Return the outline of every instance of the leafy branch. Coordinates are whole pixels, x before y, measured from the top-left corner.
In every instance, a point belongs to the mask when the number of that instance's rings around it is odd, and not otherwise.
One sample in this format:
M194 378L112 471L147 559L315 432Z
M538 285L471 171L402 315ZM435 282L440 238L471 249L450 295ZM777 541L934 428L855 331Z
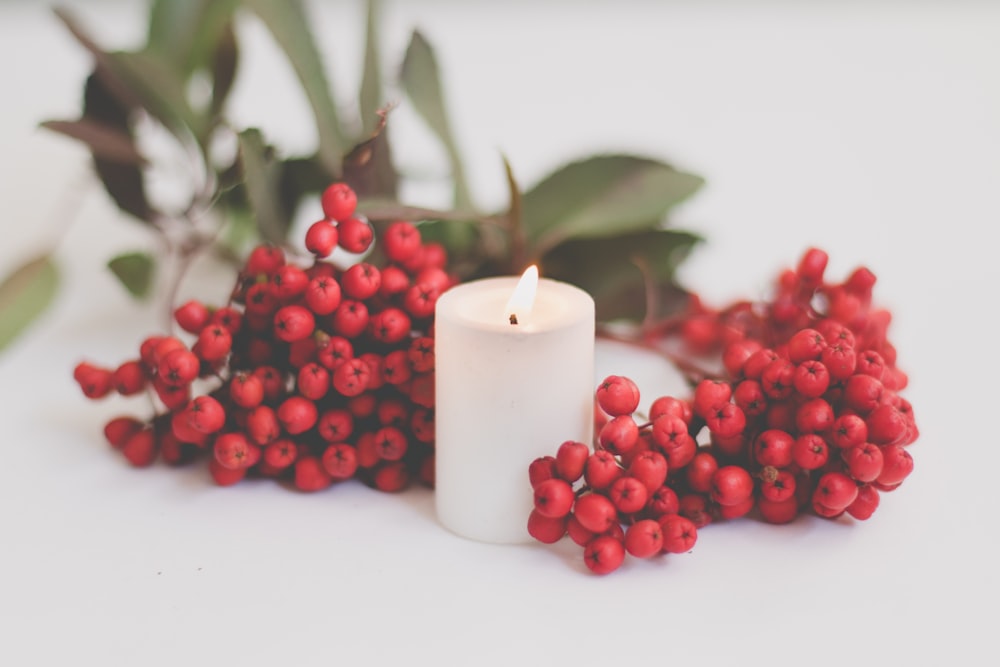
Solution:
M599 319L652 320L676 310L685 292L675 282L675 269L698 240L698 236L669 228L669 212L700 189L703 180L654 158L629 155L593 155L563 166L524 191L515 177L514 160L503 159L510 198L505 211L481 211L473 200L445 100L447 96L437 56L425 33L415 29L394 77L380 69L379 1L368 1L361 85L354 108L336 106L329 77L310 27L314 22L302 0L151 0L147 43L135 51L106 51L68 10L57 8L55 16L93 60L93 70L84 83L80 118L43 121L42 127L80 142L90 151L95 174L116 206L161 241L162 257L134 250L112 259L107 266L135 298L149 297L160 262L184 266L206 249L223 258L240 259L255 242L293 245L287 236L300 203L335 180L345 180L361 195L360 209L376 226L398 218L418 221L424 240L441 242L449 252L451 270L460 280L518 272L527 264L538 263L543 275L581 285L595 297ZM241 48L237 20L242 13L256 16L267 27L294 70L314 117L317 141L309 155L287 155L256 127L239 127L227 114L228 96L240 74ZM454 196L451 211L414 207L398 199L399 186L406 178L393 164L390 135L391 106L386 104L389 88L406 93L400 104L411 104L446 151ZM0 285L0 349L41 312L58 289L54 259L47 254L16 269ZM142 133L152 125L165 129L187 161L189 203L180 210L163 210L147 197L146 184L154 160L140 151ZM195 78L211 82L211 96L197 100L188 96ZM229 136L239 147L233 156L217 151L214 136ZM175 294L181 271L165 294Z

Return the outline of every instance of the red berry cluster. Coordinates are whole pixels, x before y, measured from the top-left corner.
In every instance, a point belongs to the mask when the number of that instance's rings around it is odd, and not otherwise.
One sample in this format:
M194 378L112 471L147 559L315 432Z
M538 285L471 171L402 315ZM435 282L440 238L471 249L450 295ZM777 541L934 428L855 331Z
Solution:
M414 475L433 485L434 403L433 313L437 297L455 282L444 270L446 256L438 244L424 244L416 227L405 220L389 224L379 236L379 250L386 259L381 268L362 260L343 270L325 259L337 245L353 253L367 252L375 237L370 225L355 214L356 196L348 186L338 183L328 187L321 198L325 218L309 227L305 244L315 258L307 268L287 260L285 251L273 246L255 247L242 268L228 304L214 309L191 300L174 310L174 319L190 339L167 335L144 339L137 356L112 370L81 362L73 374L86 396L96 400L114 392L127 396L148 393L160 409L147 419L122 415L105 424L105 438L135 466L148 466L159 456L170 465L206 456L215 482L229 486L248 476L290 479L299 490L316 491L355 476L383 491L400 491Z
M708 310L695 299L691 310L659 331L663 335L677 333L691 351L703 356L716 353L721 372L695 382L691 398L658 397L641 425L634 414L639 403L638 389L628 378L610 376L597 388L598 432L593 455L579 444L585 484L573 491L579 472L567 463L563 445L556 456L536 460L528 470L535 490L535 509L528 523L531 534L542 542L554 542L567 533L585 548L585 561L600 574L618 568L627 552L642 558L668 550L669 536L679 531L692 545L698 528L718 519L735 519L752 513L770 523L787 523L806 510L825 518L869 519L878 506L881 493L896 489L914 468L907 447L919 437L911 404L898 393L907 385L907 376L896 367L896 351L887 338L890 313L870 306L875 275L862 267L840 284L824 283L827 254L810 248L795 269L781 273L774 298L760 305L741 301L719 311Z

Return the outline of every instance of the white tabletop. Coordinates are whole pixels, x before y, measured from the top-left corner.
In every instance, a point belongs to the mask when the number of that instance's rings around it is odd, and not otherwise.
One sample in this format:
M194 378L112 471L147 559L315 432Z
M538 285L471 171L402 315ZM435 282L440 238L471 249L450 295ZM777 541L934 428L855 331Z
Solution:
M639 151L704 175L709 185L676 215L677 224L708 238L683 268L681 279L714 304L760 294L774 275L812 244L829 250L834 277L864 263L877 273L876 300L894 309L891 329L922 435L912 449L916 470L867 523L802 518L782 528L746 520L706 527L692 553L627 564L604 579L586 573L575 544L494 547L460 539L438 526L427 489L386 496L353 482L307 496L265 481L217 489L204 468L131 470L101 439L102 420L131 406L123 399L88 403L71 380L71 368L83 358L112 365L133 354L140 339L161 327L153 307L132 303L101 265L116 252L153 245L142 228L123 220L89 176L87 156L77 145L34 128L42 119L75 115L88 60L39 3L0 4L0 199L4 216L0 273L57 238L64 286L53 309L0 357L4 481L0 488L0 665L26 665L321 664L627 664L631 660L694 664L985 664L992 651L997 579L996 305L1000 170L1000 7L986 3L798 3L776 2L390 3L384 32L387 66L397 62L410 29L417 24L437 48L456 130L481 207L500 207L505 199L500 150L528 185L565 160L602 151ZM239 122L259 124L290 153L307 147L312 137L305 105L260 25L246 23L247 66L232 103ZM348 102L357 83L360 12L330 3L312 5L339 97ZM82 18L108 46L130 47L144 33L140 3L77 3ZM676 385L663 362L602 344L597 374L632 374L648 400ZM398 157L408 167L442 169L441 152L404 103L394 119ZM441 204L441 189L433 184L406 190L413 202ZM216 299L227 287L194 279L182 291ZM203 267L201 277L225 275Z

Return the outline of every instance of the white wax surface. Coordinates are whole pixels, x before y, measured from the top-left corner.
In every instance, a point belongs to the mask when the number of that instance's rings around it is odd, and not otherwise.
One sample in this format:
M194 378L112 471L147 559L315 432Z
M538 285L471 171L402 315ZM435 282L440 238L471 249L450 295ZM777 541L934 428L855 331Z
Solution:
M437 302L435 328L436 380L436 503L438 518L445 527L462 536L487 542L514 543L530 541L525 525L532 506L532 493L527 474L528 465L538 456L554 454L560 443L569 439L590 443L592 433L594 377L594 302L587 293L571 285L542 278L531 315L512 326L503 313L518 278L504 276L459 285L443 294Z

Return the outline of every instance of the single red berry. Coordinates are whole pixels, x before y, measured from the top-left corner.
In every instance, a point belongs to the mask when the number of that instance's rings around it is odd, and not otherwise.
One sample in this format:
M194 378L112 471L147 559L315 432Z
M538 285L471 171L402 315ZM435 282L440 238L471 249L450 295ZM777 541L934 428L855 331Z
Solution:
M325 410L318 420L317 430L324 441L334 443L347 441L354 430L354 418L350 411L342 408Z
M410 278L402 268L392 265L382 268L382 276L381 285L379 289L379 296L385 299L389 299L405 292L410 286Z
M713 476L711 496L714 501L721 505L736 505L743 502L753 494L753 479L745 468L734 465L728 465L718 469Z
M527 521L527 530L530 536L542 543L551 544L558 542L566 533L568 517L564 516L555 518L545 516L536 509L531 512Z
M881 381L885 375L886 367L885 362L880 354L874 350L867 350L860 353L857 360L856 372L861 374L868 375Z
M690 403L684 400L669 396L665 396L656 399L651 406L649 412L649 417L652 422L663 416L667 416L676 417L686 424L690 423L693 416L693 412Z
M739 406L747 417L755 417L764 413L767 409L768 405L767 398L759 382L754 380L745 380L737 384L733 392L733 399L736 405Z
M413 377L410 383L409 397L412 402L422 407L429 408L433 408L435 401L435 374L432 372L417 375Z
M609 498L598 493L587 493L578 498L573 509L574 514L583 527L595 533L603 533L610 529L617 520L618 515L615 506Z
M414 284L421 284L437 290L439 293L443 293L452 285L453 281L446 271L439 267L428 267L419 271L414 278Z
M320 258L328 257L334 250L338 244L339 234L337 227L326 220L322 220L312 224L308 229L305 238L305 246L308 251Z
M356 209L357 201L357 196L351 187L345 183L340 182L332 184L325 189L321 196L321 205L323 212L327 219L332 220L342 221L353 215Z
M770 363L778 359L778 356L774 350L769 348L763 348L753 353L746 361L743 366L742 372L744 377L748 379L760 381L764 370Z
M822 354L823 350L827 347L827 343L824 337L819 331L809 328L799 330L794 334L788 342L788 354L791 361L795 364L801 364L807 361L818 360Z
M537 458L529 465L528 469L529 481L533 489L544 481L558 477L555 457L551 456L543 456Z
M829 430L834 422L834 415L832 406L822 398L815 398L806 401L800 405L796 413L796 426L800 433L816 432L820 433Z
M145 425L142 421L130 416L120 416L112 419L105 424L103 431L106 439L111 446L115 449L122 449L130 437L143 429Z
M609 451L599 450L589 456L585 467L584 476L586 483L595 490L606 489L624 473L615 457Z
M381 272L374 265L362 262L353 265L346 270L341 277L340 282L344 295L351 299L360 300L365 300L375 295L378 291L381 284Z
M660 517L666 514L675 514L679 512L680 507L679 498L676 492L668 486L664 485L655 491L650 498L649 507L650 512L656 517Z
M147 382L147 378L142 363L138 360L131 360L123 363L112 373L111 381L114 388L118 393L124 396L132 396L137 394L145 389Z
M345 299L332 314L332 325L335 333L346 338L355 338L365 331L369 322L369 311L366 305L360 301Z
M317 276L310 280L305 290L304 297L306 305L317 315L328 315L334 312L342 301L342 293L340 285L334 278L327 276Z
M660 518L658 522L662 531L662 548L664 552L673 553L682 553L689 552L695 546L697 539L697 528L695 523L689 519L678 514L668 514Z
M190 385L169 385L158 378L153 381L153 387L157 396L166 408L170 411L178 410L186 406L190 400L191 392Z
M317 351L317 358L318 362L328 369L333 370L346 361L354 357L353 344L347 339L340 336L326 337L319 345Z
M259 405L248 412L245 419L245 427L246 433L255 444L265 445L277 439L281 434L281 427L277 414L274 409L266 405Z
M219 486L230 486L235 484L242 480L246 474L246 468L241 468L233 469L225 467L214 458L208 461L209 471L215 483Z
M561 518L567 516L573 507L575 498L572 486L567 482L561 479L551 478L540 483L534 487L534 506L537 512L548 518Z
M388 259L393 262L402 263L407 261L417 252L421 245L421 239L418 229L412 223L404 221L398 221L390 224L382 235L382 245L383 251Z
M338 227L339 234L338 243L343 249L350 253L358 254L366 252L371 245L373 238L373 233L372 229L368 223L357 218L351 217L340 221Z
M762 466L771 466L775 468L787 468L792 462L794 457L793 452L795 439L787 432L776 429L771 429L761 432L754 441L753 450L755 460Z
M663 536L662 529L658 521L650 519L641 520L630 526L626 531L624 546L628 553L638 558L648 558L661 553L663 545Z
M333 387L342 395L348 397L359 396L367 387L371 371L366 363L360 359L350 359L337 367L333 374Z
M707 498L703 495L695 493L683 495L679 500L678 514L688 519L698 528L700 528L711 523L713 519L709 507Z
M174 310L174 319L181 328L188 333L197 334L208 324L211 314L208 308L202 303L196 300L190 300L185 303Z
M418 441L426 443L434 443L434 415L431 410L424 408L418 408L414 410L409 423L411 432Z
M697 446L695 439L688 432L688 425L679 418L668 415L659 416L653 423L652 432L653 440L667 459L668 467L672 470L678 470L689 464L696 454Z
M588 568L596 574L607 574L619 568L624 561L625 551L624 544L611 536L602 536L594 539L585 547L584 560Z
M404 456L408 448L408 442L406 437L400 429L390 426L384 426L376 431L374 435L376 448L380 458L387 461L398 461Z
M870 485L864 485L858 488L858 494L855 500L846 509L847 513L857 520L868 520L878 507L880 500L880 496L878 490L874 487Z
M743 367L747 360L755 353L763 348L762 344L758 341L753 339L748 338L737 341L726 346L722 356L723 364L726 369L728 375L732 378L737 378L742 377Z
M620 415L610 420L601 430L599 436L600 446L614 454L624 454L632 450L636 445L639 434L638 426L631 415Z
M200 363L198 357L192 352L186 349L174 349L165 355L158 364L158 376L165 383L171 386L181 386L188 385L198 377L200 370Z
M792 459L794 463L804 470L815 470L825 466L829 458L829 450L826 441L817 434L805 434L795 440L791 449Z
M559 446L555 459L556 472L559 478L571 483L575 482L582 477L590 452L589 448L583 443L574 441L565 441Z
M756 497L752 495L741 502L730 505L720 505L718 511L720 518L727 520L733 520L744 516L750 513L756 505Z
M278 471L286 469L296 461L298 454L298 447L292 440L286 439L279 439L269 444L264 448L263 455L264 462L274 470Z
M707 451L700 451L695 456L689 465L684 469L689 488L693 491L701 493L709 493L711 490L712 480L719 467L716 457L711 453Z
M874 481L878 478L882 471L884 463L882 451L875 445L868 442L841 450L841 457L847 469L848 474L857 481L865 483Z
M403 305L407 312L415 318L420 319L431 317L434 314L436 303L442 291L439 287L433 284L424 282L417 282L406 289L403 299Z
M779 501L775 501L769 500L765 497L761 497L757 503L758 510L762 519L768 523L777 524L787 524L794 520L798 515L799 506L797 501L794 497Z
M396 385L403 384L409 381L412 376L411 367L407 350L394 350L386 355L383 361L381 373L384 381L390 384Z
M408 315L398 308L389 307L371 316L369 323L370 334L375 341L389 345L400 343L408 338L411 330L411 321Z
M881 448L883 456L883 468L876 481L880 485L884 487L894 487L898 485L912 472L914 465L911 455L900 445L888 445Z
M746 423L745 415L740 407L732 403L725 403L710 408L705 415L706 424L713 435L725 438L731 438L743 433Z
M218 324L210 324L202 329L192 350L199 358L208 362L215 362L222 361L230 353L232 346L232 334L228 328Z
M631 379L621 376L612 375L605 378L598 387L596 391L596 397L599 405L604 412L613 417L630 415L637 409L640 399L640 394L637 386Z
M813 497L814 505L818 503L825 509L835 512L843 511L857 498L858 488L854 480L842 473L836 472L830 472L825 474L819 479Z
M646 487L641 481L629 476L621 476L609 487L608 496L617 510L623 514L633 514L639 512L645 507L649 497L649 492Z
M729 402L732 395L732 386L727 382L707 379L700 382L695 388L693 406L694 413L706 419L710 412L721 407Z
M307 308L295 305L281 307L274 315L274 336L288 343L305 339L311 335L315 329L315 320L313 315Z
M668 464L666 459L661 453L654 451L643 451L636 455L630 463L627 471L628 475L642 482L651 496L662 487L666 480L668 472Z
M578 545L584 547L598 535L590 531L583 527L571 512L566 518L567 519L565 532L569 535L572 541Z
M841 449L865 443L868 439L868 426L862 418L854 414L843 414L833 421L829 435L831 444Z
M351 478L357 470L358 466L357 453L353 446L343 443L329 445L322 456L322 464L329 476L335 480L345 480Z
M764 393L772 399L781 400L788 398L795 389L794 385L795 365L786 359L780 358L769 363L762 372L760 381Z
M175 411L171 414L170 431L175 438L181 442L186 443L193 444L199 447L204 447L209 442L209 435L201 432L193 428L189 422L189 412L185 409Z
M830 374L822 362L814 360L807 360L796 366L793 378L794 389L801 395L810 398L818 398L826 392L830 384Z
M210 396L198 396L184 409L187 416L187 423L193 430L206 435L214 433L222 429L226 421L226 413L219 401Z
M373 480L375 488L383 492L392 493L402 491L409 484L410 478L410 474L405 463L400 461L381 464L377 469Z
M242 433L233 432L220 435L216 438L213 448L214 459L224 467L232 470L249 468L251 462L250 449L252 445Z
M833 381L841 381L851 377L855 370L857 361L857 357L854 348L845 343L829 344L823 351L820 360L827 369Z
M788 499L794 499L796 488L796 483L794 475L790 472L786 470L779 470L772 468L764 468L765 473L764 478L760 486L760 493L763 499L776 503L784 501Z
M416 338L412 341L408 349L407 354L414 371L420 373L428 372L434 369L435 358L434 353L434 342L433 338L426 336Z
M301 367L297 375L296 385L299 393L306 398L313 401L317 401L327 394L331 386L331 377L329 371L318 363L312 362Z
M893 405L884 403L874 408L868 415L865 420L869 440L877 445L901 444L908 434L909 430L909 420L905 414Z
M229 384L229 390L230 398L239 406L245 408L252 408L260 405L264 397L264 385L260 377L249 373L241 372L235 375Z
M294 473L294 484L299 490L307 492L314 492L322 490L329 487L333 481L332 477L328 474L321 462L317 457L307 456L298 459L295 464Z
M279 248L269 245L261 245L253 249L245 264L245 271L248 275L255 276L259 274L271 275L285 264L285 256L283 251Z
M318 411L314 402L302 396L291 396L284 400L277 409L277 417L285 431L290 434L295 435L306 432L316 424L318 416Z

